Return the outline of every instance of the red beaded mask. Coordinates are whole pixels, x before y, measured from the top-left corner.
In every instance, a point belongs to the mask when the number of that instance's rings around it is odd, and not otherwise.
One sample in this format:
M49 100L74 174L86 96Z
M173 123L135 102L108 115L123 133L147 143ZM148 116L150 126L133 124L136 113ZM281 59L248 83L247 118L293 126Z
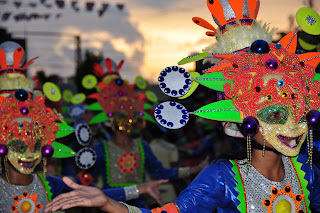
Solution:
M32 95L24 90L17 90L16 92L12 92L9 96L5 98L0 95L0 121L1 125L0 136L0 144L5 144L15 139L19 139L24 141L29 147L33 147L36 142L40 140L41 142L41 148L45 145L50 145L56 137L55 135L59 128L58 124L55 121L59 118L51 109L46 107L44 103L45 99L44 96L41 96L33 98Z

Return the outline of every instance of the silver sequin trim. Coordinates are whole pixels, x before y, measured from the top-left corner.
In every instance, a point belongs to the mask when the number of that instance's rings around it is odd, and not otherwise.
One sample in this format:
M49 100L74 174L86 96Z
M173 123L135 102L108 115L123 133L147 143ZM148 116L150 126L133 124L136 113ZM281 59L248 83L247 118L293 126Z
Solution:
M214 109L210 110L198 110L193 112L194 114L197 113L208 112L212 112L227 111L239 111L236 109Z
M11 209L9 208L15 204L15 202L13 198L14 195L18 196L22 196L22 195L26 189L29 195L30 196L36 194L38 194L36 202L41 204L41 205L45 206L48 202L46 191L41 180L40 179L36 174L33 174L33 180L31 184L26 186L17 185L13 185L8 183L1 178L0 179L0 185L1 183L0 190L0 212L3 213L12 213ZM45 208L43 207L37 212L42 213L43 213Z
M132 185L134 186L130 186L124 187L124 190L126 197L127 202L128 200L137 199L139 196L139 191L136 185Z
M250 15L249 11L248 4L247 0L243 0L243 8L242 15L245 17L249 17Z
M288 157L283 156L282 161L284 165L285 172L284 179L279 182L272 181L268 179L261 174L252 166L250 166L249 171L247 173L247 160L239 160L238 162L242 178L246 193L247 201L247 207L249 213L263 213L267 212L267 208L263 204L261 201L271 198L271 186L273 186L280 190L282 190L289 182L292 189L293 194L301 194L300 188L294 170L291 165L290 161ZM306 212L304 208L303 202L301 201L300 208Z
M233 9L232 8L228 0L219 0L223 8L224 16L227 21L233 18L236 18L236 16Z
M118 202L124 205L128 208L128 213L142 213L142 211L138 208L134 206L132 206L122 202Z
M178 177L181 178L186 178L190 176L190 169L192 168L188 167L180 167L178 170Z
M133 147L127 150L122 149L113 143L114 142L108 141L110 142L107 142L109 153L109 158L110 166L109 164L110 172L110 183L112 184L133 183L142 183L143 181L143 177L141 177L141 154L140 150L139 143L136 141L133 142ZM120 164L118 160L123 157L123 152L129 153L133 152L134 156L138 157L137 162L138 166L133 169L133 173L129 172L124 173L119 167Z

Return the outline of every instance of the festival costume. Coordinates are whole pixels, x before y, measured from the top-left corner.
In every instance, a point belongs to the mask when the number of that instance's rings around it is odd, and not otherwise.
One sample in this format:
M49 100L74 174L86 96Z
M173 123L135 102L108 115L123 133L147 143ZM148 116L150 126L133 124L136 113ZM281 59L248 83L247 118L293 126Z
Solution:
M178 64L182 64L202 59L213 62L215 58L223 59L215 65L204 71L202 75L195 72L187 72L184 68L176 66L168 67L161 72L158 79L160 88L164 93L172 97L186 98L191 95L199 84L221 92L219 98L223 99L207 105L193 112L188 112L186 108L177 102L170 101L159 104L155 109L155 117L159 124L167 128L174 129L180 128L186 124L191 114L210 119L227 122L232 122L224 126L232 136L247 138L247 158L243 160L235 160L216 162L204 169L198 176L179 196L174 202L153 210L139 209L128 205L129 213L144 212L182 212L212 212L216 209L220 212L299 212L320 211L319 176L319 170L312 162L313 140L312 130L320 127L320 114L318 110L320 106L320 100L319 75L314 72L320 60L320 53L295 54L298 30L291 32L276 44L270 44L267 38L272 31L261 25L254 27L256 15L259 9L259 1L254 0L242 1L208 0L207 4L215 21L219 26L219 32L207 22L200 18L193 18L194 22L199 25L211 30L207 35L213 35L218 32L216 44L204 49L203 53L182 59ZM263 135L262 156L264 156L266 140L275 148L271 151L281 154L285 172L283 181L278 182L270 181L258 172L251 164L251 137L259 132ZM312 9L298 11L297 16L298 22L302 29L320 35L320 26L315 24L320 18ZM305 139L307 143L307 150L299 150ZM241 132L235 128L236 123L242 123ZM250 36L252 30L258 29L258 33L253 32L254 38Z
M103 174L104 188L113 188L126 187L118 190L122 190L123 194L119 193L115 200L122 201L132 193L130 187L144 183L146 170L153 176L158 179L174 179L188 176L190 172L190 168L164 168L154 155L146 142L139 140L132 140L132 148L125 150L119 147L111 141L101 140L94 148L97 155L97 161L93 171L89 174L94 177L99 174ZM146 103L145 98L152 99L152 95L136 93L131 85L120 77L119 72L123 62L121 62L118 66L108 58L101 63L94 66L95 74L100 77L102 82L98 83L98 93L91 94L87 97L97 99L98 102L88 106L89 110L103 111L91 119L89 124L93 124L102 122L111 121L112 128L122 131L127 131L127 125L131 125L141 118L155 122L147 112L152 106ZM144 203L142 197L133 197L136 198L129 202L133 205L143 207Z
M1 212L44 212L44 206L52 199L59 194L71 190L58 178L47 175L45 179L42 174L32 174L35 166L40 160L42 155L44 166L44 175L46 171L46 159L51 156L60 158L74 156L75 154L71 149L53 140L69 134L73 131L72 127L57 123L59 119L58 115L51 109L46 107L44 103L46 97L42 96L35 96L32 80L26 78L26 73L25 69L32 63L33 59L24 65L24 51L22 47L14 42L5 42L0 45L0 80L1 84L0 109L1 126L0 133L0 158L4 159L7 182L0 178L0 208ZM27 185L14 185L10 184L10 177L7 168L7 160L20 172L34 176L31 184ZM32 162L26 155L26 153L32 154L34 160Z

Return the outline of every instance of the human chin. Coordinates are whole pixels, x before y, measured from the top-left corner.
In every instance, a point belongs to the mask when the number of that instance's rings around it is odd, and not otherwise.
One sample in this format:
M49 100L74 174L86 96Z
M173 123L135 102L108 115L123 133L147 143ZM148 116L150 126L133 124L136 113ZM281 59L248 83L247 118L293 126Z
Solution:
M306 138L308 131L308 127L305 121L298 124L294 130L292 130L292 129L288 123L284 124L269 124L265 122L261 121L259 121L260 125L263 129L263 131L264 139L270 143L276 150L286 156L297 156L299 153L302 145Z
M17 153L18 152L9 151L7 156L9 161L16 170L23 174L32 174L36 166L40 163L41 159L41 155L39 151L39 153L32 153L32 158L28 157L28 159L27 159L25 154Z

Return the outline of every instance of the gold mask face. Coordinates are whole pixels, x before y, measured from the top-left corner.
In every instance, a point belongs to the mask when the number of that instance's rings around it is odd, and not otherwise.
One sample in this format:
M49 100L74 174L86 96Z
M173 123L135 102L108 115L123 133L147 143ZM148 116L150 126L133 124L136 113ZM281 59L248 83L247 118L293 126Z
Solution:
M34 170L36 166L40 163L41 159L41 142L40 140L35 143L33 147L28 147L26 143L21 140L17 139L11 141L7 143L8 149L8 156L7 154L8 159L15 169L17 169L20 173L25 174L31 174Z
M260 110L257 115L258 120L260 125L260 130L265 140L271 144L275 149L284 155L289 156L295 156L299 154L302 145L307 135L308 131L308 127L305 118L300 119L297 123L291 111L287 110L289 109L283 105L272 105Z
M132 130L134 125L136 124L137 120L135 119L129 119L128 116L120 113L116 114L111 118L111 120L113 130L117 130L123 132L121 133L125 133L129 134Z

